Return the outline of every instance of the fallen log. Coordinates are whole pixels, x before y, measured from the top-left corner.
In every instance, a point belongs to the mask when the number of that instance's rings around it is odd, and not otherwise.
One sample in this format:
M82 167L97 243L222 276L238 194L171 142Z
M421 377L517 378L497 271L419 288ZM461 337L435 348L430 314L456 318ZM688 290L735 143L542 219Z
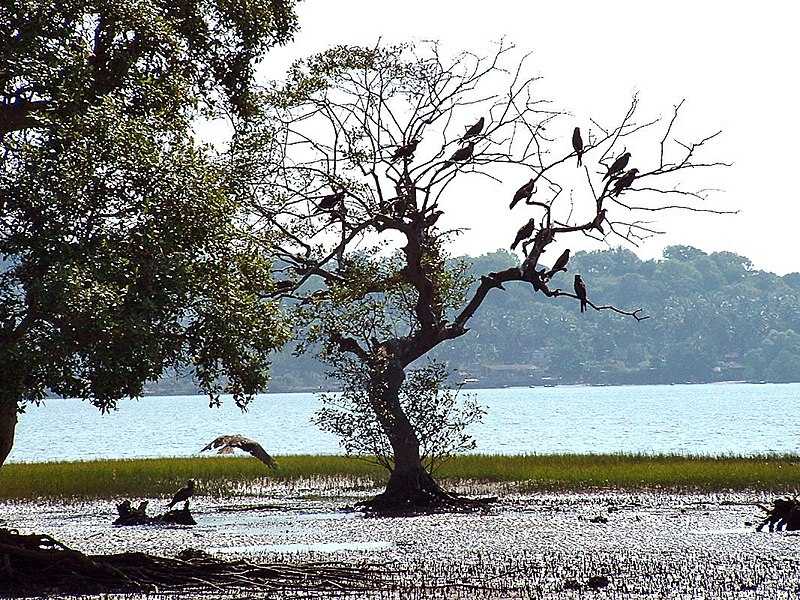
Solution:
M380 590L391 582L391 573L381 569L379 565L353 566L333 563L271 564L253 562L246 560L220 560L200 550L186 549L173 559L135 552L107 555L88 555L68 547L50 536L41 534L24 535L15 530L0 528L0 596L83 595L87 594L173 592L192 590L225 590L232 591L244 589L268 592L295 591L360 590Z

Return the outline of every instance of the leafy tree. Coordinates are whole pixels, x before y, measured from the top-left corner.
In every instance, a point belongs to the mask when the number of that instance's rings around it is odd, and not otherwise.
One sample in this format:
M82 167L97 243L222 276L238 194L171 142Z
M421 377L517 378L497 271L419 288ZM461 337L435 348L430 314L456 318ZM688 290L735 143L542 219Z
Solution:
M289 39L295 27L292 1L253 2L133 0L129 2L74 0L59 2L15 0L0 7L0 255L3 261L0 285L0 465L12 447L17 412L48 392L87 398L102 410L113 409L120 398L141 395L144 382L157 379L166 369L189 365L213 403L226 391L241 405L266 384L267 356L287 334L274 305L262 295L270 286L268 258L241 240L242 212L232 171L193 137L192 123L199 116L214 116L224 110L235 119L253 113L251 86L254 63L268 47Z
M657 121L636 123L636 99L616 126L583 128L582 168L576 168L577 156L568 141L575 123L563 126L564 115L536 96L536 77L527 77L525 62L510 65L511 49L502 45L486 59L467 52L447 61L435 45L424 51L407 46L375 49L337 47L296 65L288 81L273 91L271 117L234 142L240 168L249 170L253 182L254 220L271 223L283 234L268 247L291 267L281 272L283 290L298 303L296 314L306 344L320 343L323 357L341 373L343 356L359 367L362 390L358 400L389 441L392 449L391 472L386 490L368 505L377 510L451 506L470 502L441 490L421 461L424 441L409 416L406 370L441 345L455 346L491 290L523 287L518 296L528 303L536 291L548 298L578 298L570 280L560 279L539 263L546 251L551 263L558 255L552 244L572 234L623 239L635 243L656 231L636 215L652 214L664 197L697 198L702 196L678 187L680 171L720 165L697 158L713 135L696 142L670 143L677 112L656 133ZM483 273L471 289L467 265L450 259L447 248L455 233L439 226L441 215L467 201L465 180L480 177L514 182L522 191L513 204L528 215L520 219L523 256L501 271ZM604 176L625 147L653 159L633 158L637 169ZM592 301L603 294L592 289L587 307L642 319L642 313ZM316 292L304 293L302 287L312 279L318 283ZM503 206L512 198L480 199ZM644 152L649 140L656 152ZM566 126L563 138L555 133Z

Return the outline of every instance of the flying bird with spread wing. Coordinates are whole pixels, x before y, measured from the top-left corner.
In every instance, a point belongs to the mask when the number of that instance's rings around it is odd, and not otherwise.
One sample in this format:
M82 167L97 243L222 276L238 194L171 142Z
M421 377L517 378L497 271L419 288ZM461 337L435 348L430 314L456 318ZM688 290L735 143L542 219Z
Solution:
M508 209L513 209L516 204L522 199L529 200L534 192L535 187L535 183L534 179L530 179L529 181L522 186L516 191L512 201Z
M468 128L462 138L462 141L465 141L471 137L479 135L483 129L485 122L484 117L481 117L475 124Z
M572 144L577 156L577 167L582 166L582 158L584 145L579 127L575 127L573 133L572 140Z
M209 451L216 448L219 454L232 454L235 449L240 449L250 454L262 462L270 468L277 469L277 463L264 449L260 444L249 438L237 434L219 436L203 448L200 452Z
M608 169L607 173L604 175L603 180L607 178L612 177L612 178L623 170L627 165L631 157L631 153L627 152L618 157L612 164Z
M574 288L576 296L580 299L580 312L582 313L586 312L587 308L587 288L584 281L582 280L581 276L576 274L574 280Z
M536 225L536 218L531 218L527 223L520 228L512 245L511 246L511 250L514 250L519 243L531 237L535 229ZM523 249L525 246L523 244Z

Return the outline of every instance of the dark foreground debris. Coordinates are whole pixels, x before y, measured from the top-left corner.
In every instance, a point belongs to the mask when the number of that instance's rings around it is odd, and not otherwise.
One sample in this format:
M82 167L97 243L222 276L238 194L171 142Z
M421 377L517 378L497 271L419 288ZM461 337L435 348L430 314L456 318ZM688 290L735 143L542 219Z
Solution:
M118 526L155 525L171 524L186 525L195 525L197 524L190 512L187 501L181 509L172 509L163 514L152 517L148 516L146 512L148 502L143 502L134 509L130 501L126 500L117 505L118 517L112 524Z
M774 500L771 508L769 508L759 505L761 509L766 512L766 518L757 526L756 531L762 531L763 527L767 525L770 532L783 530L790 531L795 531L800 530L800 500L796 497L793 498L779 499Z
M329 563L281 564L264 564L241 560L226 561L217 559L202 551L186 549L173 559L136 552L107 555L88 555L70 548L49 536L41 534L24 535L15 530L0 528L0 596L74 595L131 592L171 592L193 590L233 591L242 589L257 592L352 590L381 589L390 576L377 565L347 566Z

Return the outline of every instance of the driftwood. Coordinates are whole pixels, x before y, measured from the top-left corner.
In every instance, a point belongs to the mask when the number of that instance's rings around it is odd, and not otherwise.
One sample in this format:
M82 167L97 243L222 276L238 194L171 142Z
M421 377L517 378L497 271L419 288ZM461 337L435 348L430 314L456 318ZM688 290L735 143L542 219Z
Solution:
M186 549L173 559L136 552L107 555L88 555L70 548L49 536L40 534L24 535L15 530L0 529L0 596L30 596L95 594L133 592L173 592L191 590L233 591L247 588L248 593L285 591L370 590L385 588L390 574L374 566L344 566L331 563L281 564L265 564L242 560L224 561L198 550Z
M163 514L151 517L146 514L148 502L142 502L134 509L130 501L126 500L116 506L119 516L113 523L116 526L151 525L173 524L186 525L197 525L188 508L188 502L185 502L182 509L172 509Z
M783 530L790 531L795 531L800 530L800 501L796 498L778 499L774 500L771 508L759 505L760 508L765 511L767 516L755 530L761 532L765 524L770 532Z

